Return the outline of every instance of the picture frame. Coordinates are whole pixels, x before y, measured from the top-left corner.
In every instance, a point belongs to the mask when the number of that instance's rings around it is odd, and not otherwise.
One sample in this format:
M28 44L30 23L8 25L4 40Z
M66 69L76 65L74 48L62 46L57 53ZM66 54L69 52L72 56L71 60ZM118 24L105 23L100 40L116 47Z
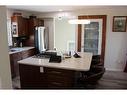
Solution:
M126 32L126 28L127 18L126 16L113 16L113 27L112 31L115 32Z

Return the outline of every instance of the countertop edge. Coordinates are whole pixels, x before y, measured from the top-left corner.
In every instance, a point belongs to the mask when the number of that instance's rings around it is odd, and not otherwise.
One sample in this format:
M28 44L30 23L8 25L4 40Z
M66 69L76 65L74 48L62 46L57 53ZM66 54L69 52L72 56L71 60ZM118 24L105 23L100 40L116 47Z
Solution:
M36 47L21 47L25 49L22 50L13 52L9 52L10 56L12 54L18 53L24 51L31 50L29 49L34 49Z

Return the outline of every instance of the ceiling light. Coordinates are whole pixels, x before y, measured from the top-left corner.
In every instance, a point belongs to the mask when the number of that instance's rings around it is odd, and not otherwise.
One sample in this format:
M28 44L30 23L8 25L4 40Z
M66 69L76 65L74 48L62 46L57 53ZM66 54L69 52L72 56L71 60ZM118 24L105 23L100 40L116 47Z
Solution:
M67 21L71 24L90 24L90 20L84 20L75 19Z
M60 9L59 8L59 12L62 12L64 10Z

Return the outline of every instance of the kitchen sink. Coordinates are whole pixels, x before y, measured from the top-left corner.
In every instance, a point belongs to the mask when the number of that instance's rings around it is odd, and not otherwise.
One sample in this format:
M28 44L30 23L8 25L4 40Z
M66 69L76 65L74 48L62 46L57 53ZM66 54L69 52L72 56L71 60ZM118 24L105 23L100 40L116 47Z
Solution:
M23 48L18 47L16 48L11 48L9 51L11 52L22 51L25 49Z
M8 50L11 52L15 52L17 50Z

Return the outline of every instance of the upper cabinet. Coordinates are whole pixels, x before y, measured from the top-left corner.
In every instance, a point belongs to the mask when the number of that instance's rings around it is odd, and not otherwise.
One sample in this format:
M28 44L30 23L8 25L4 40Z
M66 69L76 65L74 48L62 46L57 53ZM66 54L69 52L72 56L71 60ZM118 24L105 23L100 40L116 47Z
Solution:
M12 37L14 37L27 36L28 34L28 19L26 18L21 17L23 16L13 16L11 17L12 27Z
M34 45L35 41L35 27L44 26L44 20L42 20L38 18L35 17L37 16L30 16L30 18L28 20L28 32L29 38L26 42L25 44L28 46L34 46L35 44Z

